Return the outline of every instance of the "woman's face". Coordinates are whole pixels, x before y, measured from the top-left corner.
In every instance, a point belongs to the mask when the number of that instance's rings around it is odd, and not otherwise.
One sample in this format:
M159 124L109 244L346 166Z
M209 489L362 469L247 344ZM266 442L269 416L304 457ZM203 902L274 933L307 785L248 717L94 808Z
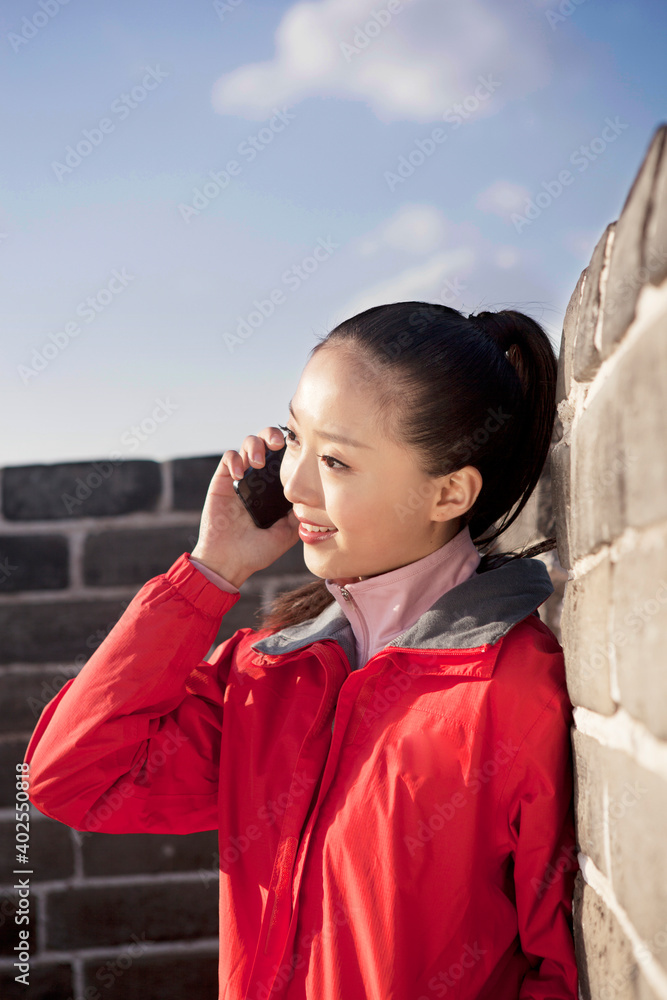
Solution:
M287 446L280 472L284 492L300 520L337 529L321 541L304 543L304 558L310 573L342 584L389 571L430 554L451 539L459 530L458 518L472 505L482 484L479 472L470 466L451 475L434 479L420 473L413 452L394 443L375 426L373 395L350 354L332 347L317 350L305 367L291 403L293 412L285 422ZM338 436L354 439L355 444L334 440Z

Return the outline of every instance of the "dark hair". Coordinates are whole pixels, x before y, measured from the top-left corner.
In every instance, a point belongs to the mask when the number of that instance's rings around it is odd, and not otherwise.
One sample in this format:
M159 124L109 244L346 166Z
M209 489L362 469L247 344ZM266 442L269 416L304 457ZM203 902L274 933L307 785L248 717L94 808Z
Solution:
M551 443L555 414L557 359L547 334L535 320L517 310L483 311L467 318L458 311L445 305L408 301L372 307L337 325L311 349L310 356L324 348L348 349L355 364L351 369L375 395L377 425L400 445L413 447L424 475L434 477L446 475L471 463L478 469L484 482L474 505L460 518L460 527L469 526L471 537L482 554L479 573L511 559L529 557L556 547L555 537L518 552L496 552L494 542L518 517L541 476ZM260 629L276 630L315 617L334 600L322 578L287 592L279 593L261 619ZM483 533L503 519L489 536Z

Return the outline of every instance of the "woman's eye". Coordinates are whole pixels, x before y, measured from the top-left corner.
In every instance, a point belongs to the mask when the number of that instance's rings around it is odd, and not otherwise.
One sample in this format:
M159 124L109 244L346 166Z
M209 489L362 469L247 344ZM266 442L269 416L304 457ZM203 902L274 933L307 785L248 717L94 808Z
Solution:
M332 470L337 469L345 469L349 468L345 464L331 456L325 455L319 455L316 457L323 459L327 463L331 462L336 463L334 466L327 464L327 468ZM286 435L292 435L291 437L287 437L286 440L293 443L296 439L295 433L288 427L282 425L278 425L279 428L284 431Z
M323 459L327 462L335 462L336 466L327 465L327 469L328 468L332 469L339 468L343 469L348 467L343 464L343 463L336 459L330 456L326 455L318 456Z
M293 431L289 428L285 426L281 425L277 426L282 430L286 432L286 434L290 434L294 436L288 438L286 440L291 441L295 440L295 436Z

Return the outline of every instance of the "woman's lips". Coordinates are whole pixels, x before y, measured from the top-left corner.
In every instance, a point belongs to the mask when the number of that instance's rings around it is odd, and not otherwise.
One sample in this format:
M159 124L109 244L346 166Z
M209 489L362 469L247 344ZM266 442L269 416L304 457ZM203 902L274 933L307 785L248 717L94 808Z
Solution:
M315 532L307 529L304 524L300 522L299 525L298 533L301 540L307 543L321 543L331 538L336 533L337 529L333 528L326 531L319 531Z

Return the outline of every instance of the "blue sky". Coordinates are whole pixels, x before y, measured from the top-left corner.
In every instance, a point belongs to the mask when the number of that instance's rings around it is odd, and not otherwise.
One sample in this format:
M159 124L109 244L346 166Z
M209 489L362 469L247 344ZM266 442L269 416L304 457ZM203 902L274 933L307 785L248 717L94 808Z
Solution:
M220 0L195 4L18 0L3 4L0 16L0 99L3 154L0 163L0 386L4 428L1 466L117 457L163 459L222 453L269 424L283 423L309 349L331 326L373 304L411 299L448 303L466 314L479 309L520 308L545 325L557 350L569 295L608 222L617 217L656 127L667 119L664 52L667 11L659 0L561 2L477 0L319 0L309 3Z

